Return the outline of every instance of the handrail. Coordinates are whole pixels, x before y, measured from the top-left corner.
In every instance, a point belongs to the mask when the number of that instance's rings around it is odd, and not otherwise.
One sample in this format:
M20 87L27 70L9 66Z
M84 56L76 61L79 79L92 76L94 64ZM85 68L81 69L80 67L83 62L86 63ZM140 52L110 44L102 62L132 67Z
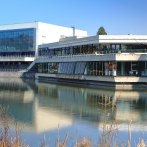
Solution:
M0 54L0 58L22 58L31 57L31 58L36 56L1 56Z
M36 58L38 59L43 58L54 58L59 57L57 58L62 57L60 58L65 57L80 56L81 56L85 55L83 56L96 55L100 55L115 54L125 54L126 52L126 54L130 53L133 54L131 53L136 54L134 53L138 54L137 53L145 54L146 53L147 55L147 49L130 49L128 50L111 50L107 51L109 50L102 51L98 51L91 53L84 53L72 54L58 55L52 55L48 54L40 55Z

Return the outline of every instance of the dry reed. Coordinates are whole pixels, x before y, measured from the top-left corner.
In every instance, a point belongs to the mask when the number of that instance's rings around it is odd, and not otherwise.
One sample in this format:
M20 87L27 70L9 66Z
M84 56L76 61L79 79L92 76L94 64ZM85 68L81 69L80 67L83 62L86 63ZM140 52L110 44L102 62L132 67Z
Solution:
M15 132L12 136L9 126L9 122L10 122L9 118L7 114L7 109L0 107L0 147L29 147L29 145L27 145L23 144L23 142L20 136L20 132L15 121L13 122L15 125ZM119 131L119 128L116 122L110 123L109 124L104 121L99 141L98 142L95 146L100 147L131 147L131 140L132 142L131 133L131 122L128 126L128 143L123 142L118 140L118 136L117 135ZM73 146L76 147L91 147L93 146L91 142L88 138L84 138L80 140ZM66 135L63 141L61 139L60 141L59 131L59 127L58 129L58 136L56 144L56 147L68 147L68 135ZM137 147L147 147L147 143L144 139L140 139L140 140L136 146ZM40 145L40 147L48 147L51 146L47 143L46 142L45 138L44 138Z
M20 132L17 126L17 123L14 122L15 128L15 132L13 136L11 133L11 131L9 127L9 123L10 123L9 117L7 113L7 109L0 106L0 127L1 125L0 130L0 147L28 147L28 145L23 145L22 140L20 136ZM11 120L13 120L12 118Z

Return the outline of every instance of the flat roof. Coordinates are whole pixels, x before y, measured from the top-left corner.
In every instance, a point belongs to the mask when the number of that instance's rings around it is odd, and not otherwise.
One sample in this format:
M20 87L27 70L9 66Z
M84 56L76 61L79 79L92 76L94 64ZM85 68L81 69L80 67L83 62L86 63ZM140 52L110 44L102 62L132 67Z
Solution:
M47 23L38 21L33 21L35 22L27 22L19 23L5 24L0 25L0 30L10 30L14 29L29 28L36 28L41 25L44 25L49 27L54 26L55 27L66 28L70 28L70 29L73 27L69 27L57 25ZM78 30L87 32L87 31L80 29L75 28L75 30Z
M61 41L52 43L39 45L39 48L43 48L47 47L51 49L54 48L59 48L63 47L76 46L92 44L110 44L108 43L113 44L113 43L118 44L128 43L139 44L146 44L147 46L147 35L99 35L97 36L92 36L88 37L80 38L71 37L70 39L68 38Z
M38 23L39 22L27 22L23 23L19 23L9 24L0 25L0 30L12 30L26 28L36 28Z

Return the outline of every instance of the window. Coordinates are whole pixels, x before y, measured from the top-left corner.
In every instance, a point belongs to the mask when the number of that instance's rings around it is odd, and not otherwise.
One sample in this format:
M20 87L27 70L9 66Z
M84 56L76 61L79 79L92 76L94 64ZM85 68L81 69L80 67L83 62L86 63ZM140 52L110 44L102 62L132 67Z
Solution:
M35 52L35 45L34 47L35 39L35 29L31 28L27 29L23 29L11 30L0 31L0 49L1 53L3 51L32 51L34 50Z

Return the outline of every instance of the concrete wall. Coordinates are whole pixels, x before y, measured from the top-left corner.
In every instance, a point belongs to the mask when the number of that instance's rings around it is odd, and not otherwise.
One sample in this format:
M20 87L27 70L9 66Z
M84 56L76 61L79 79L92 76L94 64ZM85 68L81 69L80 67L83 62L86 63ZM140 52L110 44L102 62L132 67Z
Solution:
M117 54L93 54L81 55L83 54L79 55L75 55L61 56L45 57L36 59L35 61L36 63L45 62L70 62L87 61L147 61L147 54L128 53L119 53Z
M127 76L119 76L115 77L109 76L111 77L107 76L94 76L78 75L73 75L61 74L63 75L57 74L45 74L37 73L35 76L35 77L37 80L39 76L46 77L58 78L69 79L75 79L82 80L95 81L110 82L115 83L113 82L118 83L141 83L139 82L143 83L147 83L147 77L143 77Z
M0 61L3 62L7 62L5 61L11 62L16 61L20 62L18 61L25 61L30 62L34 61L35 57L23 57L9 56L11 57L7 56L9 57L0 57Z
M73 28L69 27L64 27L50 24L39 22L38 25L38 43L39 45L42 44L54 42L58 42L61 37L69 37L73 36ZM75 36L82 37L87 37L87 32L82 30L75 29Z
M20 72L0 72L0 78L18 78L22 77L22 74L24 73Z
M147 35L99 35L99 43L115 43L113 44L122 43L132 43L136 44L143 43L143 44L147 43Z
M98 36L91 36L83 38L74 39L69 41L67 40L61 42L51 43L51 45L48 41L48 44L41 46L39 47L49 47L50 49L53 48L59 48L73 46L83 45L92 44L129 44L127 43L134 44L147 44L147 35L100 35ZM79 32L83 34L85 32ZM78 37L78 34L77 35Z

